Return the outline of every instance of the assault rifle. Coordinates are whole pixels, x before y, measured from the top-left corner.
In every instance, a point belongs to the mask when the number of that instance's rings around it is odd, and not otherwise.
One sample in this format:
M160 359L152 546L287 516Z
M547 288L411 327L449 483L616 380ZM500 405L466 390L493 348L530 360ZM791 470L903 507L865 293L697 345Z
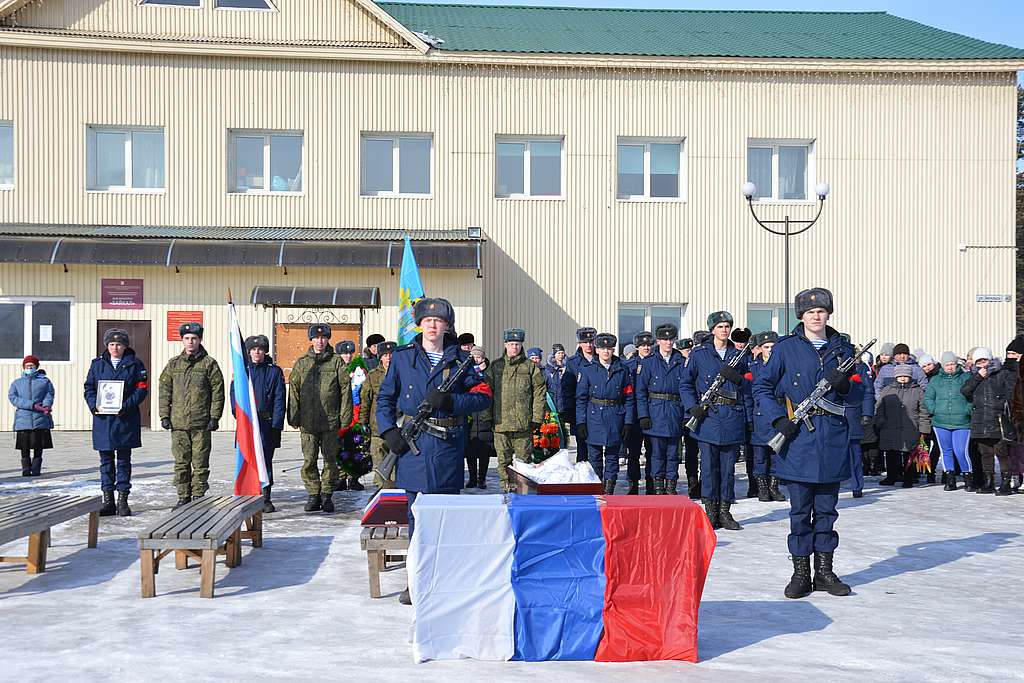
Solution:
M716 399L721 398L733 401L738 400L738 395L734 392L723 389L723 385L726 380L720 371L716 376L707 390L700 398L699 406L705 414L714 406ZM754 345L753 336L738 354L725 365L730 368L735 369L751 351ZM701 420L695 415L690 417L686 424L686 429L695 430L699 425Z
M444 427L430 424L429 420L433 411L433 407L425 398L418 406L415 416L409 417L404 415L401 422L400 435L407 443L411 452L417 456L421 453L417 446L416 442L420 435L424 431L440 438L446 438L448 430ZM459 364L438 387L438 391L442 394L449 394L465 372L474 362L472 355L467 355L466 359ZM397 453L389 452L378 466L372 471L386 481L391 479L399 457Z
M840 417L845 416L845 407L836 405L823 397L834 388L827 378L821 378L814 389L796 408L791 419L791 423L798 426L803 423L809 432L814 432L815 428L810 418L812 411L816 409ZM837 370L847 374L861 359L863 353L869 350L877 340L873 339L861 347L855 348L853 353L850 357L845 359L837 366ZM774 452L778 453L786 441L786 436L778 432L768 443Z

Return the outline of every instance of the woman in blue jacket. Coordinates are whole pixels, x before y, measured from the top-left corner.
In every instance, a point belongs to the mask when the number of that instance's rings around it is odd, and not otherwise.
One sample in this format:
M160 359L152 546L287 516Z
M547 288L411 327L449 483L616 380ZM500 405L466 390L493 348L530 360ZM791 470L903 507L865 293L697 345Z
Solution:
M141 416L139 407L148 394L148 375L145 366L130 347L128 331L114 328L104 332L105 351L92 361L84 386L84 398L93 416L92 438L93 448L99 452L101 487L103 494L103 506L100 511L100 516L131 516L128 499L131 488L131 449L141 447ZM100 381L123 382L120 411L114 413L98 412L97 399ZM119 494L116 507L114 501L114 490Z
M16 433L16 450L20 451L22 464L22 476L41 476L42 450L53 448L50 430L54 427L51 414L54 397L54 387L43 370L39 368L39 358L29 355L24 358L22 364L23 374L10 385L8 397L16 409L13 429Z

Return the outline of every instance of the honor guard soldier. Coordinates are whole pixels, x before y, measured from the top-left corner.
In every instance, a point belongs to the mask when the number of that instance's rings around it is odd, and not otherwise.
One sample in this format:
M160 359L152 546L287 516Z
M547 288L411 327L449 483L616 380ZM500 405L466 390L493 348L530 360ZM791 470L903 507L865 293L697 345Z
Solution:
M849 438L846 417L815 408L810 417L814 430L792 423L786 404L795 408L811 393L820 380L827 379L832 388L824 397L833 404L843 405L850 388L850 379L837 366L856 351L827 323L833 311L833 296L827 289L815 288L800 292L795 298L796 315L800 321L791 334L780 339L772 349L770 360L754 381L753 392L759 408L777 431L787 438L772 462L773 472L787 484L790 502L790 532L787 542L795 571L784 593L789 598L805 597L813 590L824 590L833 595L848 595L851 589L833 573L833 556L840 538L833 528L838 515L836 508L841 481L850 477ZM814 580L810 574L810 557L814 553Z
M745 497L750 498L758 496L757 480L754 474L754 459L751 438L753 430L752 420L747 422L744 440L742 444L742 454L748 483L748 487ZM736 328L731 331L730 339L738 350L742 350L753 336L749 328ZM751 356L756 355L756 350L752 350Z
M172 431L172 453L174 457L174 481L179 499L175 507L188 503L191 499L203 496L208 489L211 432L218 429L225 402L223 375L216 361L210 356L202 345L203 327L198 321L181 324L179 331L183 346L183 352L170 360L160 376L159 409L162 428Z
M478 373L466 372L448 394L437 389L470 355L461 350L454 334L455 312L448 300L437 298L422 298L414 305L414 321L422 330L411 343L397 348L377 398L377 418L379 427L390 451L399 455L395 479L396 486L407 491L409 531L410 539L415 528L411 507L419 493L438 494L458 494L464 485L465 416L485 410L491 404L492 390ZM399 421L399 415L415 416L424 400L433 407L428 428L421 432L416 443L420 455L409 454L409 445L402 436ZM399 597L401 604L411 604L408 586Z
M566 370L563 376L561 394L563 405L558 406L560 412L563 419L573 425L572 434L576 437L577 455L577 462L588 461L588 453L585 435L578 434L575 425L580 424L575 415L576 405L576 384L578 375L583 368L596 363L597 359L594 350L594 343L597 332L594 327L583 327L577 329L577 352L566 362Z
M375 402L397 345L393 342L382 341L377 343L377 354L379 361L379 365L370 371L360 389L360 408L359 421L371 436L371 458L375 471L389 451L380 434ZM374 483L379 488L392 488L394 484L393 480L384 480L380 475L374 473Z
M263 512L270 513L277 511L271 500L274 479L272 463L275 451L280 445L286 410L286 385L282 368L274 363L269 353L269 339L264 335L246 337L245 346L248 355L246 365L253 387L264 458L269 482L263 490L264 500ZM232 414L235 415L235 400L232 383L230 393Z
M619 469L618 460L622 443L631 435L635 408L633 378L627 368L614 354L617 343L616 337L608 333L603 333L595 337L594 346L597 352L597 361L581 367L576 378L576 409L577 431L587 445L589 462L599 477L603 478L605 494L613 494Z
M679 332L674 324L663 324L656 327L657 350L641 362L636 373L636 401L640 427L651 440L652 452L648 457L650 462L655 494L676 494L679 459L678 449L684 421L681 387L682 376L686 365L682 354L674 348L674 342Z
M760 502L782 501L786 500L779 490L779 479L770 471L773 452L767 443L775 436L776 431L764 411L755 403L753 417L753 430L750 441L754 460L754 476L757 481L758 498ZM764 331L756 335L756 344L762 352L750 362L748 376L751 382L755 381L764 370L771 356L772 350L780 335L773 331ZM777 397L777 401L782 402L782 397Z
M734 319L728 311L718 311L708 316L707 323L712 337L691 352L682 381L684 406L688 414L700 420L693 435L699 441L701 485L706 513L714 528L737 530L741 528L732 516L730 509L735 499L735 484L734 475L739 446L746 439L746 426L752 415L752 406L749 385L745 386L743 374L747 371L746 362L742 361L734 368L727 366L740 352L729 339ZM700 406L700 400L720 373L725 378L720 393L707 411Z
M690 499L699 500L701 496L699 473L699 449L697 440L693 437L689 429L685 425L681 428L683 433L681 451L687 482L687 493ZM694 338L683 338L676 341L675 347L683 356L684 362L688 363L690 354L695 345Z
M308 327L308 336L311 343L308 352L295 361L289 380L289 400L287 410L287 418L290 425L300 429L300 439L303 456L301 474L308 496L304 510L311 513L320 510L329 513L334 511L332 496L340 474L338 459L340 448L339 428L351 424L353 411L350 376L345 363L330 346L331 328L325 324L313 324ZM318 457L322 454L324 463L322 473L318 466Z
M525 462L531 462L533 451L533 435L543 421L546 405L546 384L543 372L537 365L529 361L523 351L525 331L519 328L509 328L503 332L504 355L490 364L486 372L486 380L493 392L492 425L499 477L504 492L510 491L506 467L512 464L513 458Z
M651 495L656 491L651 471L651 459L652 447L650 438L638 427L638 417L634 413L634 427L624 445L626 449L627 473L630 482L628 495L635 495L639 494L640 460L642 449L646 452L645 471L645 495ZM640 363L646 358L650 356L655 336L649 331L643 331L634 335L633 344L638 352L627 360L623 361L633 378L635 387Z

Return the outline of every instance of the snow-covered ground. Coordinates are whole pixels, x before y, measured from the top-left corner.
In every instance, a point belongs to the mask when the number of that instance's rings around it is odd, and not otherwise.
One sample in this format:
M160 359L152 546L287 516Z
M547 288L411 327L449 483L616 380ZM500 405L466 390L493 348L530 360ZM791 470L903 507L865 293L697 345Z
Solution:
M863 500L842 494L836 569L855 591L846 599L817 594L802 600L786 600L781 593L791 571L786 549L788 504L743 500L732 508L744 531L722 531L706 586L700 619L700 663L500 663L463 660L414 664L406 637L410 610L395 601L406 580L403 568L382 576L384 598L368 597L365 554L360 552L358 518L368 493L335 493L336 515L302 513L305 494L296 468L300 461L297 436L287 433L275 464L277 513L265 516L265 547L254 551L246 545L242 566L229 571L219 562L215 600L199 599L198 569L178 571L167 561L157 577L157 598L141 600L136 534L175 502L167 433L145 433L146 446L134 455L133 518L102 518L98 549L85 548L86 518L56 528L45 574L28 576L21 565L0 565L0 680L295 680L529 681L721 681L818 679L920 681L1023 680L1024 495L1004 498L942 491L940 485L903 490L880 487L870 478ZM87 433L54 433L57 450L45 453L43 478L23 480L14 450L0 460L0 496L23 492L99 494L98 460ZM217 433L214 439L212 494L229 493L233 462L230 433ZM23 554L25 540L0 548L0 554Z

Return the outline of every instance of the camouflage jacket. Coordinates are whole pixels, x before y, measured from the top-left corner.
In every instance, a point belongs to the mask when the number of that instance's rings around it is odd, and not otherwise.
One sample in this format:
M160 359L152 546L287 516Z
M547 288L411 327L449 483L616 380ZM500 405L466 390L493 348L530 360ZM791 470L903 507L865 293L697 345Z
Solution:
M492 410L493 432L515 432L528 431L530 422L542 423L546 408L546 382L542 370L521 353L513 358L505 356L493 362L487 369L486 378L493 391L493 403Z
M161 374L159 382L159 414L161 419L170 418L173 430L197 429L205 429L211 419L219 420L223 412L225 402L224 381L222 373L217 363L207 352L201 344L196 353L191 356L183 352L169 361Z
M329 345L322 353L316 354L311 347L304 356L300 357L293 366L289 380L289 391L287 418L290 425L307 432L320 433L338 429L351 423L353 411L350 376L342 360Z

